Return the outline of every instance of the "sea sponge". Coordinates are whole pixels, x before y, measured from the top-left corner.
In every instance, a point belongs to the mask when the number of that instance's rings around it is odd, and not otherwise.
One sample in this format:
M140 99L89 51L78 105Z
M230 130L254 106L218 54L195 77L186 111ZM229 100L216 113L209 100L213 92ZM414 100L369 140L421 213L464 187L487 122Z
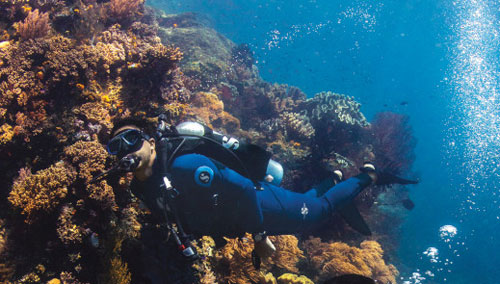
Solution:
M278 277L278 283L281 284L314 284L314 282L305 276L303 275L298 275L290 273L286 273Z
M395 267L390 264L386 264L383 258L383 251L380 245L375 241L365 241L361 243L360 248L350 246L341 242L324 243L318 238L311 238L303 243L311 264L315 269L320 271L319 278L325 279L344 274L357 274L372 278L383 283L396 283L395 278L399 273Z
M39 171L34 174L29 174L22 176L15 180L8 198L9 202L17 209L21 210L21 214L25 216L25 223L33 223L37 218L39 213L43 212L48 213L55 209L66 196L68 192L68 188L75 180L77 174L74 168L63 162L59 162L47 168Z

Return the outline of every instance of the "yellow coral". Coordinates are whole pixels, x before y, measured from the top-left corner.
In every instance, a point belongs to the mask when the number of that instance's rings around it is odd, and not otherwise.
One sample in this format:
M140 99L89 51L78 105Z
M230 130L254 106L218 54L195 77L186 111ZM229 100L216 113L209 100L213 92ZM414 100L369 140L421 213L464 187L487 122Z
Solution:
M277 284L277 281L273 274L270 272L269 271L266 275L262 275L259 281L260 284Z
M278 283L281 284L314 284L314 282L305 276L303 275L298 275L290 273L286 273L278 277Z
M58 278L54 278L50 280L46 283L49 284L61 284L61 282Z
M28 224L34 222L40 212L50 212L59 205L60 201L65 198L68 192L68 187L75 181L76 173L73 168L62 162L59 162L46 169L42 170L35 173L19 179L14 182L13 186L8 198L9 202L16 208L21 210L21 214L25 216L25 220Z
M1 126L0 127L0 145L2 145L6 144L11 141L14 135L14 132L12 126L9 126L11 125L5 123Z
M109 275L109 284L129 284L131 281L131 275L129 271L128 272L128 267L127 263L122 260L122 259L118 257L115 257L111 259Z

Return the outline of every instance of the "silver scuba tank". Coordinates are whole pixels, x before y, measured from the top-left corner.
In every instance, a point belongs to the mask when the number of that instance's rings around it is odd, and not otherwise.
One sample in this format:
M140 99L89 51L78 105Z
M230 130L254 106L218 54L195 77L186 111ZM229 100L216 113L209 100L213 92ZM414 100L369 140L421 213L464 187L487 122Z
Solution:
M280 185L283 178L284 171L282 165L276 161L270 159L267 167L265 180L277 186L279 186Z
M190 135L205 136L205 134L211 134L225 147L231 150L237 150L239 147L239 142L236 138L227 136L222 134L215 131L209 131L213 133L206 133L206 128L201 123L190 121L186 121L188 122L183 122L176 126L177 132L182 135ZM270 159L267 167L265 180L270 183L279 186L283 178L284 171L282 165L276 161Z
M201 124L197 122L187 121L189 122L183 122L176 126L176 130L177 130L179 134L187 135L191 135L204 136L205 132L205 127Z

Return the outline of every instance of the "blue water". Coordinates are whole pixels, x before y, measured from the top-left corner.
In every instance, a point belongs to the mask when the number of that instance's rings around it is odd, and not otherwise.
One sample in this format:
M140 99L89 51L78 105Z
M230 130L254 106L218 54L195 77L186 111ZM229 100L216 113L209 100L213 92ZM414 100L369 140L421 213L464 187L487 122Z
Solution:
M200 1L194 0L156 0L151 3L171 13L194 11L205 15L217 30L237 43L248 43L255 53L256 63L264 80L298 86L310 96L321 91L329 90L354 96L362 105L362 110L369 119L378 111L392 111L409 115L418 143L416 150L417 159L412 170L422 179L421 184L411 189L416 206L403 225L399 255L406 268L402 269L401 283L500 283L496 272L500 262L498 254L500 250L500 209L498 201L500 149L499 77L500 27L499 19L500 3L486 0L459 0L455 1L417 0L346 1L320 0L299 1L227 0ZM456 234L447 235L439 229L446 224L456 228Z

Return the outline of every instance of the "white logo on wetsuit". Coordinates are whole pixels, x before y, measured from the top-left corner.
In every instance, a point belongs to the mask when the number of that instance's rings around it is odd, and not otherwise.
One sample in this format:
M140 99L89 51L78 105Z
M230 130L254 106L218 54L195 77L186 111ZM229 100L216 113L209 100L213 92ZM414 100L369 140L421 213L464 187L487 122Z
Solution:
M308 209L305 203L303 203L303 207L301 209L301 214L303 215L303 219L305 219L307 214L309 213L308 210Z
M210 181L210 173L207 172L207 171L203 171L199 174L199 178L200 182L205 183L203 184L208 184Z

